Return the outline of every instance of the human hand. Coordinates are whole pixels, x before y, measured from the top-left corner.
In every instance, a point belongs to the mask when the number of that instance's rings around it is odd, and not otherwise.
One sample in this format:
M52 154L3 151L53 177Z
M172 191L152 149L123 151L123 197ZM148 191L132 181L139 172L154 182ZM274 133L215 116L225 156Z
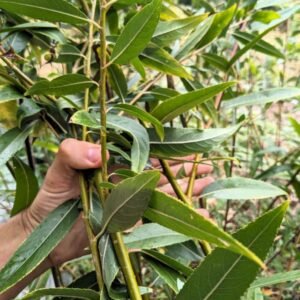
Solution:
M56 208L68 200L77 198L80 194L79 179L79 170L100 168L101 164L101 150L100 146L85 142L80 141L73 139L65 139L61 144L54 161L48 171L43 184L36 198L30 207L21 213L25 231L29 234ZM56 266L62 263L80 256L84 255L84 249L88 246L88 242L82 217L79 217L69 234L64 239L49 256L50 264Z

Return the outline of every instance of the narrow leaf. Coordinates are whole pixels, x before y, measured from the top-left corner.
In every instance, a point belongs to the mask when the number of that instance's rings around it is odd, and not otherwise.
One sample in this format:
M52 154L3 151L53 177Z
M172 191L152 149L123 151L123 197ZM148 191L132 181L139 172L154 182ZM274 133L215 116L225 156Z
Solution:
M219 228L213 223L199 214L193 209L169 195L156 191L155 191L149 204L149 208L145 212L144 216L150 220L177 232L201 240L205 240L218 246L243 255L254 261L259 265L263 265L262 261L252 252L226 232Z
M96 82L88 78L83 75L77 74L68 74L56 78L51 81L45 80L41 80L36 83L27 91L27 95L48 95L61 96L79 93L84 91L84 90L98 84Z
M157 134L160 138L162 141L164 138L164 128L160 121L147 112L143 110L136 106L125 104L119 104L112 107L115 109L119 109L126 112L131 115L145 122L149 122L153 125L155 129Z
M152 111L152 115L164 123L172 120L184 112L188 111L194 107L203 103L231 86L235 84L235 82L228 82L224 83L194 91L171 98L165 101L159 105Z
M111 62L122 64L126 64L132 59L138 56L143 50L151 39L159 20L161 5L161 0L153 0L153 2L147 5L130 20L122 32L117 41L112 54L111 58Z
M244 294L251 283L255 278L260 268L256 264L240 255L235 254L223 249L216 249L205 259L188 280L184 287L175 300L197 299L202 300L206 299L225 300L239 299ZM271 246L287 209L289 203L285 202L283 205L267 213L233 235L238 240L246 246L258 256L262 260L264 260Z
M118 96L124 101L128 93L128 91L127 82L125 77L120 66L114 64L110 66L109 66L108 70L109 78L111 86Z
M261 181L247 178L236 177L229 178L218 180L206 187L202 193L201 197L215 198L225 200L245 200L262 199L271 198L279 196L286 195L285 191L277 187L266 182Z
M208 14L202 14L204 15L192 16L187 18L170 20L172 21L159 22L152 39L155 43L161 46L169 45L173 42L180 38L196 27L200 23L207 18Z
M277 49L272 45L262 40L259 40L253 47L253 49L262 53L279 58L284 58L284 55ZM237 31L239 32L235 32L233 35L238 41L245 45L252 41L256 36L256 35L250 33Z
M18 158L13 158L13 167L14 177L16 181L16 191L14 204L13 208L11 212L11 216L15 215L26 208L29 207L32 202L35 198L38 192L39 188L38 182L31 168L24 163Z
M287 87L285 88L276 88L270 89L263 91L255 92L247 95L239 96L239 97L222 102L222 108L226 109L239 107L241 106L264 105L268 103L273 103L278 101L283 100L294 98L300 96L300 88Z
M267 277L262 277L257 279L252 283L251 288L259 288L273 285L283 283L290 281L296 281L300 279L300 270L296 270L287 272L282 273L278 273Z
M2 166L23 147L25 141L29 135L32 128L28 127L26 129L22 130L18 128L14 128L6 132L2 135L0 137L0 167Z
M0 293L5 291L17 283L34 270L51 252L66 235L74 224L79 214L77 201L68 201L50 213L43 223L38 226L23 244L19 248L0 272Z
M87 16L74 6L66 1L62 0L50 0L52 1L44 0L0 0L0 8L4 9L12 13L37 19L53 22L61 22L73 24L81 24L88 23L88 19Z
M152 223L148 223L150 224L145 224L136 228L129 234L124 236L124 241L127 247L133 249L144 249L146 250L163 247L174 244L184 242L191 239L188 237L183 235L162 226L158 224Z
M176 76L184 78L192 78L192 75L173 57L165 50L156 45L152 43L140 54L139 58L143 63L151 68L167 74Z
M40 298L48 296L56 296L76 299L91 300L99 300L99 293L95 291L90 289L76 288L46 288L44 289L39 289L27 294L26 296L21 299L23 300L40 299Z
M110 232L116 232L125 230L135 225L138 220L140 219L148 205L151 197L160 177L160 173L157 171L148 171L131 178L126 179L119 184L115 188L108 197L107 201L105 202L102 223L102 230L106 228Z
M180 157L196 153L203 153L208 152L215 147L223 142L232 135L238 130L239 126L223 128L215 128L203 130L184 128L165 128L165 138L162 142L153 129L148 129L149 136L150 140L150 151L152 155L164 157Z

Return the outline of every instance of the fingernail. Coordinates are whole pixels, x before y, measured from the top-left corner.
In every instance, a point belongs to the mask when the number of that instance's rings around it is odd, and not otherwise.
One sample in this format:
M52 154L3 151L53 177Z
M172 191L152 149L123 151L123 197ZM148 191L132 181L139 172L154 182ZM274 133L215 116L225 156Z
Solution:
M101 156L100 149L101 148L90 148L87 153L87 157L90 162L95 163L99 161Z

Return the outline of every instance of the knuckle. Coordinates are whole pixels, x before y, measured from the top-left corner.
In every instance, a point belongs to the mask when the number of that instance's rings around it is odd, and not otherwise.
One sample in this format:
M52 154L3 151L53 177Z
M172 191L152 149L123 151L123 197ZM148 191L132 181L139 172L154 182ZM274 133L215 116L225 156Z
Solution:
M68 155L72 150L74 147L74 142L75 140L71 138L67 138L69 139L65 139L60 145L59 150L59 154L65 156L63 155Z

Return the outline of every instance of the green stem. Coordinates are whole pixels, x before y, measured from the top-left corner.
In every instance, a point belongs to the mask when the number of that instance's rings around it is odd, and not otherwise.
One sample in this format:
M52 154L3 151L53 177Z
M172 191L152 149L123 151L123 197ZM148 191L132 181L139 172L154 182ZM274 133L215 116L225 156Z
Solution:
M167 178L178 198L190 206L191 206L191 202L190 200L185 194L182 190L180 186L174 177L171 169L167 161L165 160L160 160L160 163L162 167L164 174Z
M98 243L96 238L95 237L93 232L88 218L90 210L90 206L88 194L88 188L87 188L85 180L82 174L80 176L81 199L82 203L84 216L83 217L88 237L93 260L95 268L97 280L99 287L101 291L103 287L103 280L102 275L101 262L99 253L98 248Z
M127 249L123 241L123 238L121 233L113 233L115 234L111 234L111 236L119 262L125 278L127 285L130 297L130 299L135 300L142 300L137 282L136 276L133 270L133 269Z
M99 99L101 122L101 143L102 165L101 179L105 182L108 181L107 152L106 117L107 108L106 107L106 90L107 68L107 58L106 51L107 47L106 42L106 35L105 31L106 25L106 16L108 8L106 0L100 0L100 6L101 10L100 17L100 30L99 28L101 46L98 52L100 64L100 77L99 90L100 94ZM123 238L121 233L115 233L110 235L111 236L118 259L127 284L128 289L131 299L136 300L142 300L139 289L135 274L133 270L127 249L124 243ZM104 197L106 198L107 194L107 190L103 190Z

